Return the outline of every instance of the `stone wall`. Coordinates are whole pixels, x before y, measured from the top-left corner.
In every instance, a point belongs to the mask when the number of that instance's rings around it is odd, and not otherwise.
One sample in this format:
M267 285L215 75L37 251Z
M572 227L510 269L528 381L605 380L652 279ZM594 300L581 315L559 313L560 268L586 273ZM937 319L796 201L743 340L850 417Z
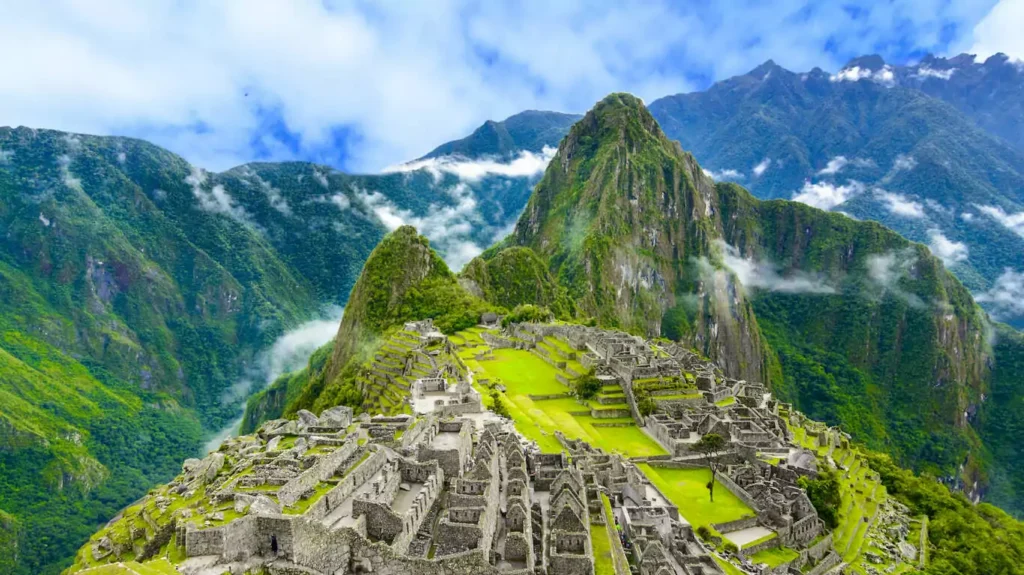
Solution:
M759 523L757 515L732 521L712 524L715 529L721 533L727 533L758 526Z
M721 484L727 488L742 501L752 508L756 513L760 513L760 505L747 492L724 473L716 473L716 478Z
M782 545L783 541L781 536L777 536L771 539L739 550L739 554L744 557L752 555L763 550L776 548Z
M225 533L226 527L217 527L200 530L196 529L189 529L186 531L185 546L185 552L188 557L207 555L223 555L225 542Z
M346 500L362 485L376 474L386 462L386 457L383 450L377 450L372 454L356 468L349 473L338 485L323 496L308 509L305 516L314 521L321 520Z
M358 448L357 438L353 436L340 447L331 453L323 457L314 465L284 485L278 492L278 499L283 506L290 506L299 500L304 494L313 489L321 482L326 480L333 476L337 470Z

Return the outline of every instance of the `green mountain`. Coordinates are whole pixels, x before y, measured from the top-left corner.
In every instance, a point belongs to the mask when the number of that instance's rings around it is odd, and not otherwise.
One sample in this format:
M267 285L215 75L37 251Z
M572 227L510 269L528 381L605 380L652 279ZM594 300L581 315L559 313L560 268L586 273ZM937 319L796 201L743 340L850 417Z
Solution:
M5 152L0 174L0 292L4 304L0 312L0 505L19 525L17 573L54 573L97 525L154 484L173 475L182 459L199 452L204 428L215 429L234 416L230 388L253 355L289 327L313 313L318 305L312 286L287 265L260 233L232 218L204 209L193 188L214 194L184 160L146 143L120 138L97 138L21 128L0 130L0 146Z
M430 152L423 158L434 158L444 156L458 156L475 159L490 157L510 159L524 151L535 153L542 153L545 147L555 147L568 130L581 116L574 114L529 110L512 116L500 122L488 121L465 138L443 144Z
M759 198L786 198L880 222L909 239L927 244L975 294L987 293L982 302L1002 319L1016 321L1020 312L993 302L1007 286L1006 270L1024 270L1024 239L1011 216L1024 210L1024 152L1003 138L991 116L951 97L961 93L955 84L975 76L974 98L1024 89L1024 83L1012 63L998 68L1003 72L984 75L974 67L953 73L947 80L926 75L933 58L911 68L888 67L879 58L862 58L832 76L819 69L797 75L769 61L747 74L720 82L705 91L666 97L651 103L651 111L668 136L693 153L717 180L741 183ZM1020 114L1018 106L1006 108L1004 115ZM944 92L935 87L946 80L953 83Z
M665 135L637 98L616 94L605 99L572 128L535 191L510 241L535 251L585 315L595 316L600 324L685 341L717 361L733 377L769 382L777 394L811 416L842 425L867 445L891 453L903 463L957 479L973 493L981 493L989 470L1004 470L1011 462L994 459L978 434L988 434L976 417L991 383L989 365L994 361L986 335L986 318L965 287L923 245L915 244L874 222L864 222L789 201L759 201L735 183L714 183L689 155ZM999 501L1015 509L1020 501Z
M319 413L324 409L338 405L346 405L375 413L389 411L395 405L380 406L379 397L388 386L405 385L398 393L408 394L409 382L398 382L385 371L374 372L374 365L393 343L388 340L405 322L430 318L442 333L451 333L476 325L484 312L492 307L467 291L436 252L430 248L429 241L410 226L404 226L388 234L372 252L351 292L337 335L332 343L315 353L308 366L298 373L282 377L267 389L249 399L242 432L252 430L264 421L306 409Z

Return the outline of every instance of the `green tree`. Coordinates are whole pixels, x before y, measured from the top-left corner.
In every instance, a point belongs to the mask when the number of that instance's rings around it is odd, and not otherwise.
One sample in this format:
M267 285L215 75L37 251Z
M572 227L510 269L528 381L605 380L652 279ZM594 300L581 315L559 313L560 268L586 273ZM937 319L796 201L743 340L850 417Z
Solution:
M805 477L799 478L798 482L801 487L805 489L810 500L820 517L831 530L838 526L838 510L841 503L840 484L835 472L826 470L820 473L816 479Z
M647 392L640 392L636 394L637 398L637 408L641 416L646 417L652 414L656 410L657 406L655 402Z
M584 400L589 400L596 396L602 387L601 381L597 377L593 369L588 372L574 381L574 388L577 397Z
M716 476L721 464L718 458L727 448L727 443L721 435L714 433L708 433L703 436L691 447L691 451L702 455L711 471L712 475L711 479L707 485L709 491L710 499L713 503L713 491Z

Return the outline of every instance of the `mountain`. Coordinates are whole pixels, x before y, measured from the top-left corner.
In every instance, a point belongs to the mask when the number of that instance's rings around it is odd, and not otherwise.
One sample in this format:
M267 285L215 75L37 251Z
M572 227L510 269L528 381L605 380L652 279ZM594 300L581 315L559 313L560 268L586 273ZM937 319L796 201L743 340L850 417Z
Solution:
M384 234L409 220L437 238L436 246L459 266L503 234L522 207L544 161L536 157L514 165L482 155L480 162L440 156L421 166L404 165L380 175L351 175L305 162L250 164L212 174L157 146L127 138L85 136L45 130L0 128L0 324L0 472L0 508L18 523L19 564L16 573L54 573L95 526L150 487L174 474L181 460L200 452L204 436L234 420L253 377L259 378L260 354L287 330L318 314L324 306L344 305L364 263Z
M264 421L306 409L318 412L338 404L367 410L374 405L374 413L388 411L375 401L386 386L406 385L399 393L408 393L409 382L397 382L385 369L377 373L373 369L380 353L387 353L388 338L407 321L429 318L441 332L450 333L477 325L482 313L493 308L466 290L435 251L430 248L429 241L410 226L403 226L385 236L368 258L349 298L345 312L334 341L316 353L306 368L297 374L283 377L266 390L249 400L243 431L252 430Z
M918 64L903 66L890 66L896 83L903 86L916 88L929 95L946 101L971 118L984 130L1007 141L1019 151L1024 152L1024 64L1010 59L1006 54L998 53L981 62L972 54L961 54L952 58L946 58L927 55ZM876 57L872 67L884 70L887 66L881 59ZM847 69L858 64L854 61L847 65Z
M651 103L650 110L668 136L693 153L717 180L741 182L760 198L786 198L880 222L913 240L928 244L999 319L1019 321L1019 311L997 304L1005 290L1012 287L1007 271L1024 269L1024 238L1013 217L1024 210L1024 154L995 128L1024 121L1018 104L1003 107L1002 102L1024 85L1017 66L995 56L984 65L966 64L963 57L948 61L930 58L913 67L890 67L875 56L855 60L834 76L819 69L797 75L769 61L748 74L719 82L705 91L666 97ZM956 98L970 92L974 102L991 96L987 107ZM947 72L952 61L960 64L957 72ZM958 87L957 82L971 82L974 88ZM938 76L929 70L947 70Z
M546 147L555 147L571 125L580 119L579 115L554 112L529 110L512 116L500 122L488 121L465 138L443 144L436 148L421 159L445 156L458 156L474 159L489 157L511 159L522 152L542 153Z
M991 384L990 363L999 366L986 338L986 318L966 289L924 245L914 243L874 222L860 221L791 201L759 201L735 183L715 183L689 155L667 137L638 99L617 93L603 100L570 130L538 186L508 243L533 249L582 310L603 325L685 341L718 362L733 377L770 382L774 392L813 417L844 425L858 440L888 452L906 464L951 477L982 492L988 472L1011 464L994 459L978 437L987 433L976 415L989 409L984 400ZM1015 509L1019 501L1000 501Z

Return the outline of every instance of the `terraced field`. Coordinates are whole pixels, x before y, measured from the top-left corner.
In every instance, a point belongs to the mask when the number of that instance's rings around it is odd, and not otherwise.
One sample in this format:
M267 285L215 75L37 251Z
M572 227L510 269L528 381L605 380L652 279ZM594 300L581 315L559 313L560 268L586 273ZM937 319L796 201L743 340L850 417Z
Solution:
M737 520L754 515L754 511L724 486L716 480L714 493L715 501L711 502L706 485L711 481L711 470L706 468L689 469L661 468L642 463L638 467L663 494L679 508L680 513L694 527Z
M474 373L478 389L489 400L490 392L478 383L482 380L505 386L501 398L520 432L537 443L544 452L556 452L562 449L554 435L556 429L572 439L582 439L599 448L632 456L665 455L665 450L637 426L630 415L622 389L617 385L606 385L592 401L578 401L570 396L570 382L586 372L567 343L556 338L545 338L535 350L496 349L489 352L485 358L476 359L477 354L488 349L476 331L468 330L452 336L451 341L460 346L459 355ZM595 413L610 417L594 417Z

